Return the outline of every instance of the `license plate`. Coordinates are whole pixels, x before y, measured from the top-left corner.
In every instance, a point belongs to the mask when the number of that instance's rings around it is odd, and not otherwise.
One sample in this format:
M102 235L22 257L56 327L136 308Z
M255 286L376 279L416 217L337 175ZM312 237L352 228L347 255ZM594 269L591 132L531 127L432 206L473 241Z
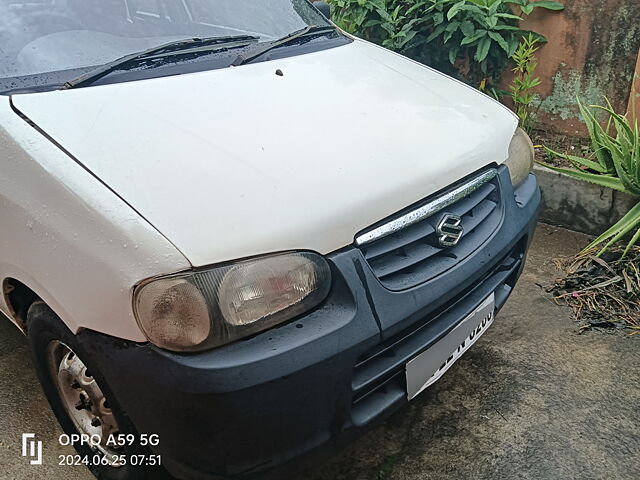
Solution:
M494 320L495 304L494 293L487 299L443 338L427 350L409 361L406 365L407 395L409 401L440 378L478 339L488 328Z

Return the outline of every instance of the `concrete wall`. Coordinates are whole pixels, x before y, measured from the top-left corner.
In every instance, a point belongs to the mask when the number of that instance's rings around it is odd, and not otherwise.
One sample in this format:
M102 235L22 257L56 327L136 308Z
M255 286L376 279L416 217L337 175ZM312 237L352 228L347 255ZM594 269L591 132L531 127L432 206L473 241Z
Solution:
M623 217L640 199L608 188L603 187L536 165L535 170L542 194L542 200L540 212L540 220L546 223L593 235L599 235Z
M543 83L537 88L540 95L536 115L546 128L553 128L560 132L569 134L584 133L578 117L575 99L577 95L591 103L603 103L606 95L618 112L625 112L630 102L630 95L636 69L640 76L640 62L638 55L640 48L640 0L564 0L565 10L561 12L552 12L537 8L523 23L521 27L543 33L550 42L541 47L538 53L539 66L537 72ZM636 80L635 92L640 94L640 80ZM636 105L640 109L640 97Z

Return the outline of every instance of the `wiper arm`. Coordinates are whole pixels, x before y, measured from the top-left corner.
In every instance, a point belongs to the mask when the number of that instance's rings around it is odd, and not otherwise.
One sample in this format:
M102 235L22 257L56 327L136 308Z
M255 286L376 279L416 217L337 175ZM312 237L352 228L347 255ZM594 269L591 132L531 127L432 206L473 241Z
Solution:
M230 43L236 46L244 46L249 43L258 42L260 37L249 35L238 35L236 36L213 37L203 38L192 38L171 42L139 52L128 55L107 63L92 70L72 80L65 82L63 89L69 89L88 85L119 69L129 66L154 55L159 55L202 47L212 47L212 49L228 47Z
M295 39L311 34L318 34L335 32L335 27L331 26L322 26L312 25L293 32L279 39L273 41L257 44L255 50L238 56L231 66L238 66L246 64L268 52Z

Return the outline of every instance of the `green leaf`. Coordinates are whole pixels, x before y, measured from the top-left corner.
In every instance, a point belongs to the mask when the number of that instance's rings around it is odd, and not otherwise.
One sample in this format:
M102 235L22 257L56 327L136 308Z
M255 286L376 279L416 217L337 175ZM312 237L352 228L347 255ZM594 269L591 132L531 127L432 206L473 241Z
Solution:
M516 49L517 51L519 45L519 41L517 37L514 36L513 35L509 44L509 49L507 53L509 58L512 58L516 52Z
M388 22L393 23L393 19L389 13L383 8L380 8L376 10L379 16L384 20Z
M402 48L410 42L415 36L418 32L416 31L411 31L407 33L406 34L402 40L397 44L398 48Z
M455 62L457 58L458 50L459 52L459 48L457 45L449 50L449 55L448 53L450 63L453 65Z
M534 2L530 4L533 7L538 8L538 7L557 11L562 10L565 8L563 4L559 3L560 2L543 0L541 1Z
M498 25L493 29L496 30L504 30L518 32L525 32L519 28L520 27L509 25Z
M481 62L486 59L487 55L488 55L491 44L491 37L485 36L479 41L475 56L474 57L476 61ZM482 69L482 64L481 67Z
M353 18L353 23L359 26L363 24L369 12L366 8L361 8Z
M474 35L475 31L475 29L474 24L470 21L465 21L460 24L460 29L464 36L467 37Z
M461 11L465 5L465 1L463 0L462 0L451 7L447 14L447 18L449 21L457 15L457 13Z
M553 150L547 147L544 147L547 155L568 160L576 167L579 168L582 166L598 172L605 174L609 173L606 168L599 163L588 159L567 154L563 154Z
M466 4L461 7L460 8L461 11L467 11L474 15L475 16L481 18L485 16L486 14L484 10L475 5L470 5Z
M407 16L411 15L417 10L427 5L423 2L415 2L406 12ZM424 13L426 13L432 9L433 9L434 5L433 5L427 9Z
M394 22L398 20L401 8L401 5L398 5L394 10L392 14L392 18L394 19Z
M445 44L450 40L454 33L453 31L448 31L444 36L443 40Z
M442 24L438 26L437 26L431 34L427 37L426 42L427 43L431 42L433 40L441 35L445 30L445 26L446 25Z
M611 153L604 145L605 137L608 135L603 129L599 122L588 108L578 99L578 106L582 117L585 123L593 146L596 152L596 157L604 172L612 174L615 172L615 168Z
M623 258L625 257L633 246L640 241L640 228L638 228L638 229L634 235L630 240L628 244L623 253ZM640 220L639 218L639 222L640 224Z
M503 18L512 19L520 21L522 20L522 17L513 14L505 13L496 13L495 16L498 17Z
M393 27L394 26L389 23L383 23L379 26L381 26L381 28L387 32L389 36L392 36L394 33L395 32ZM390 44L388 43L384 46L388 46Z
M459 28L460 24L460 22L456 21L452 21L446 26L445 30L448 32L454 32Z
M491 30L495 28L496 25L497 27L498 17L494 15L495 16L490 16L485 18L484 20L487 27Z
M499 33L489 31L491 32L488 32L489 37L498 43L501 48L508 54L509 52L509 46L505 39Z
M484 37L488 34L486 30L478 30L473 36L464 38L461 42L460 46L471 44Z
M613 244L624 237L629 232L638 226L640 226L640 202L630 209L624 217L588 245L583 251L586 251L608 240L608 241L600 251L598 256L605 252ZM637 232L632 239L637 241Z

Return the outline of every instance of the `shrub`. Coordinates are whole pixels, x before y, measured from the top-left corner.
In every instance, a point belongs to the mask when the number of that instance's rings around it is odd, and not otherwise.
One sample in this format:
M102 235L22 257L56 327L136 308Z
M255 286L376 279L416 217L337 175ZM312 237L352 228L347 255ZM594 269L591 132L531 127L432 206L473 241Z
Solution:
M505 68L510 57L515 53L521 39L527 32L520 29L518 24L523 15L528 15L536 8L559 10L565 8L556 1L504 0L329 0L333 8L333 17L337 24L349 32L389 48L477 86L483 79L497 80ZM546 41L542 35L530 32L541 41Z

